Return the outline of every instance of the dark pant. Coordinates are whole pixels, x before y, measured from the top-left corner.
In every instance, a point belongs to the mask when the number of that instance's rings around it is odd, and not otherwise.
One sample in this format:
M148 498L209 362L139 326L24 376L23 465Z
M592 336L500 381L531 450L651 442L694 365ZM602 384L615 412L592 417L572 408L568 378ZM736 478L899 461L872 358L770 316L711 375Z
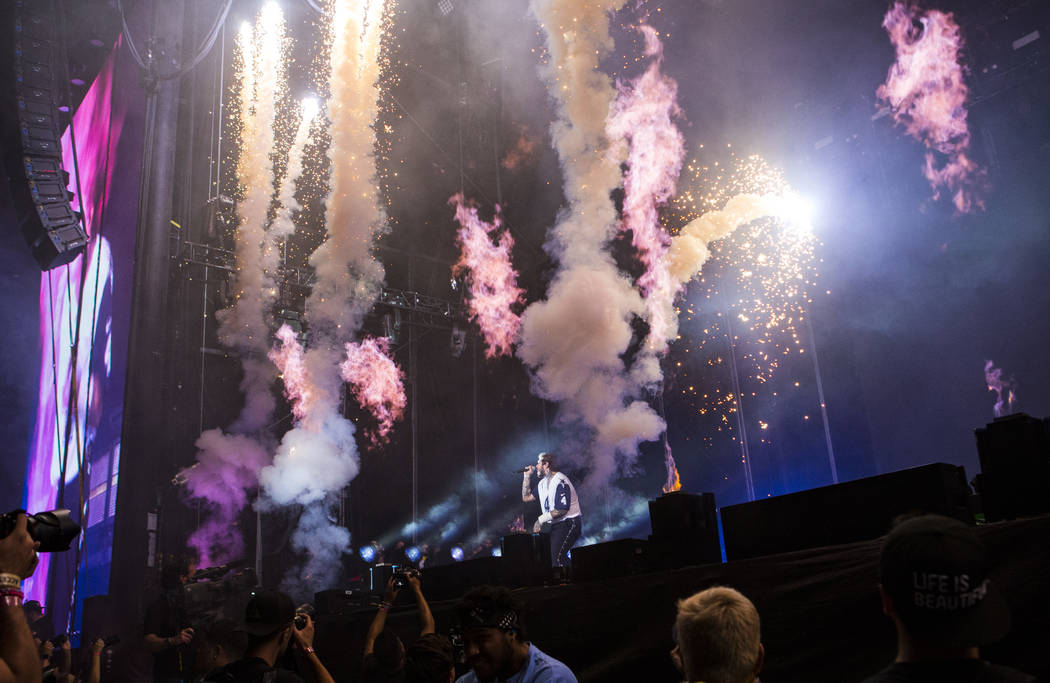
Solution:
M564 567L569 565L568 552L580 537L582 529L582 515L552 524L550 533L552 562L554 566L560 566Z

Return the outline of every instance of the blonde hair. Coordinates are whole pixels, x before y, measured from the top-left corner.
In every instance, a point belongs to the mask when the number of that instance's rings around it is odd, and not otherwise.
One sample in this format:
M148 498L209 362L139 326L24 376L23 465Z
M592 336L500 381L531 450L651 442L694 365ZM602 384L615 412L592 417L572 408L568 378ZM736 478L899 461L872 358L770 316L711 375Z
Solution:
M716 586L699 592L679 602L676 623L679 647L687 680L711 683L752 683L755 679L761 644L759 615L753 603L738 591L728 587Z

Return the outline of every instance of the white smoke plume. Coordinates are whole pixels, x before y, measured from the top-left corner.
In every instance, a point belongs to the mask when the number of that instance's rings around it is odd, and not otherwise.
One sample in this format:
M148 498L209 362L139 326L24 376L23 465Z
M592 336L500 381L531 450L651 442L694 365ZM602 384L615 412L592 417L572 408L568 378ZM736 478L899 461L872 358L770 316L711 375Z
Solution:
M239 218L235 254L235 303L217 314L220 341L241 355L243 375L241 386L245 402L228 435L220 429L205 430L197 442L197 464L180 473L192 498L204 500L210 516L188 541L199 552L202 566L225 563L240 557L244 544L235 520L247 503L247 492L256 486L258 473L268 462L266 434L262 433L272 416L276 404L271 389L275 370L265 357L269 342L269 313L273 299L273 284L263 268L267 215L274 191L273 166L269 155L273 146L276 105L287 84L283 58L287 47L283 17L278 6L269 3L260 13L255 28L245 23L238 37L240 108L240 155L236 173L243 197L236 207Z
M632 466L640 442L657 438L664 428L663 420L643 401L635 400L635 382L630 379L621 357L632 340L631 319L644 314L644 302L627 276L618 270L607 247L618 226L618 216L609 194L621 185L622 145L612 145L606 134L606 121L616 97L610 78L598 70L598 61L614 47L609 32L610 15L624 5L623 0L588 1L582 0L533 0L530 7L544 29L550 61L543 73L558 113L551 129L552 142L563 166L566 205L552 231L546 248L558 259L559 267L545 300L534 303L524 311L518 356L532 369L534 391L541 396L561 403L563 417L583 422L593 434L585 486L604 488L616 473Z
M299 594L330 586L333 578L322 567L338 567L338 558L349 549L349 535L326 516L329 496L344 488L359 470L353 425L339 412L342 384L339 367L345 344L352 340L381 291L384 269L370 254L374 241L386 222L376 179L374 123L378 112L381 43L387 14L387 1L335 0L329 16L331 36L329 100L331 183L326 205L327 238L309 258L317 277L304 311L310 334L304 362L310 409L283 438L272 465L264 470L259 479L270 502L282 505L297 503L306 506L296 533L295 546L307 554L306 564L298 573L299 584L290 576L285 585Z

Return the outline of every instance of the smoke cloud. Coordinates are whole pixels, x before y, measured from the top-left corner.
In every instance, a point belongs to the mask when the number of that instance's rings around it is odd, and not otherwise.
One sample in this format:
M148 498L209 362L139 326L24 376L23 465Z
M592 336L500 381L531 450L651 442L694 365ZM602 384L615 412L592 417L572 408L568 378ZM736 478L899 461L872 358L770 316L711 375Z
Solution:
M386 223L376 180L374 121L378 112L381 43L387 16L387 1L335 0L329 17L330 81L328 107L331 135L329 150L331 176L325 218L327 237L309 259L315 273L315 283L304 308L309 335L303 362L306 410L284 436L271 466L263 470L260 480L269 502L284 506L296 503L306 506L295 536L295 546L308 555L304 567L286 580L286 587L297 595L330 586L335 578L325 568L338 570L338 558L349 549L349 535L328 517L329 499L357 475L359 467L353 425L339 412L342 387L340 368L345 344L351 341L380 293L384 275L383 268L371 255L372 245Z
M247 491L256 486L258 473L269 461L264 445L268 440L263 431L271 419L275 406L272 390L274 367L264 359L269 343L269 317L275 288L265 266L266 253L274 249L266 240L267 214L274 195L273 165L270 156L274 143L275 105L286 86L284 51L288 48L283 17L277 4L268 4L259 14L255 28L246 23L238 34L240 151L236 174L243 196L237 207L238 222L235 252L235 304L217 313L219 341L240 354L243 376L240 386L245 399L242 409L227 435L218 429L205 431L196 443L198 464L180 473L192 497L204 500L212 515L191 537L188 544L198 549L202 566L227 563L243 554L244 543L235 520L247 503Z

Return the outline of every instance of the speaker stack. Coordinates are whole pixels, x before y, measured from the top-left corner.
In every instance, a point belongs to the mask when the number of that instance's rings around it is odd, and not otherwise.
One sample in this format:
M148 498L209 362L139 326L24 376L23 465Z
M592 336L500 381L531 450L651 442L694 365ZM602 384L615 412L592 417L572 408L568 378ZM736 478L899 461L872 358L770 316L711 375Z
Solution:
M3 24L11 31L4 63L6 67L2 85L3 109L4 161L21 230L38 264L44 271L69 262L83 251L89 240L79 215L69 206L73 195L67 191L69 176L62 164L60 103L66 91L56 31L57 8L54 0L16 0L7 4Z
M997 521L1050 512L1050 419L1042 420L1020 413L1000 418L975 432L982 473L976 476L986 522Z

